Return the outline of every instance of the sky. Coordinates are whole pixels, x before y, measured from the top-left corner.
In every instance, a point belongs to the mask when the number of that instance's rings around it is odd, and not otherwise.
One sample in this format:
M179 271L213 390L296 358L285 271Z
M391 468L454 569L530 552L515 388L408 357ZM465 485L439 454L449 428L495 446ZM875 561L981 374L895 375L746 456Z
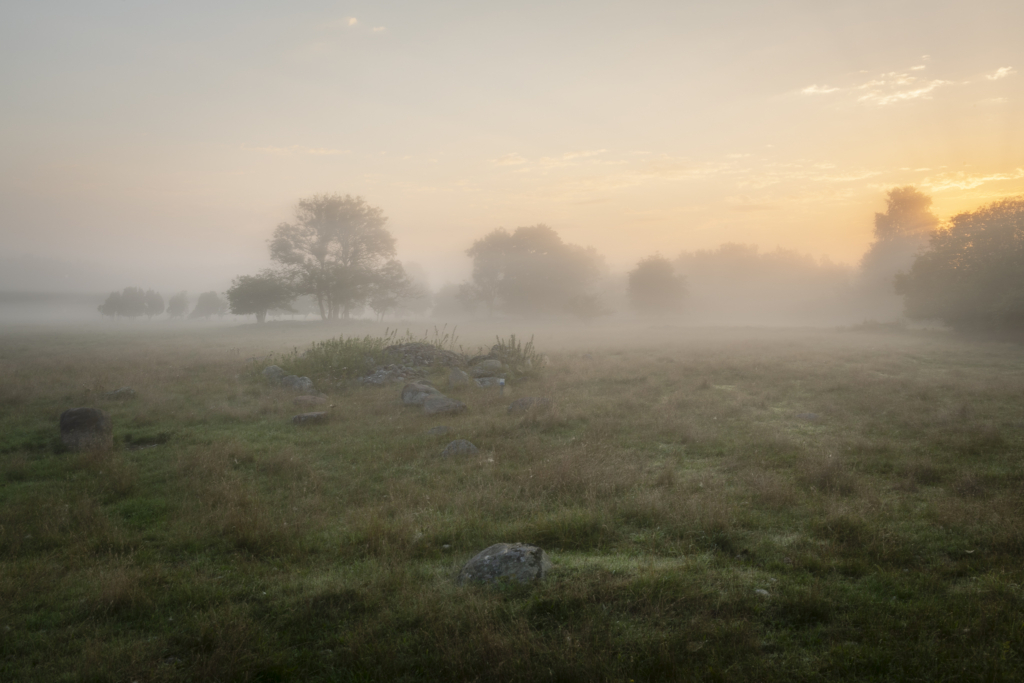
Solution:
M5 0L0 6L0 259L9 266L0 288L25 287L42 262L106 273L110 283L166 289L227 286L232 278L270 265L266 242L277 225L292 218L297 200L321 193L351 194L383 209L403 260L423 264L435 285L463 280L471 269L465 248L494 228L548 223L568 242L596 247L614 270L627 270L641 258L738 242L789 249L855 265L872 239L873 213L884 210L886 190L910 184L931 195L941 219L1024 191L1024 2L986 2L773 2L574 2L258 2Z

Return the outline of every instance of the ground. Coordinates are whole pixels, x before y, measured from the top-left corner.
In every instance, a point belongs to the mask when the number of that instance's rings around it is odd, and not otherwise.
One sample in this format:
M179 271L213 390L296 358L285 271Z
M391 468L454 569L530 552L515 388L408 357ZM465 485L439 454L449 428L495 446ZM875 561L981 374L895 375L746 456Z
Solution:
M261 326L127 325L0 329L0 681L665 680L1024 680L1024 359L1019 345L961 340L943 332L899 330L709 330L647 325L565 328L506 322L548 356L548 365L531 377L510 381L506 395L470 387L450 392L470 408L462 415L437 420L400 403L400 387L331 386L332 418L324 425L293 427L293 395L269 385L257 372L269 360L330 337L383 333L370 324L273 323ZM453 580L464 561L495 542L527 542L543 547L555 563L545 582L532 586L460 587ZM61 448L56 422L62 409L100 406L114 418L115 449L108 453L68 453ZM495 330L483 323L458 333L466 351L491 348ZM510 416L505 406L523 396L549 396L552 409ZM465 437L481 449L475 456L439 457L447 441ZM124 385L136 389L135 400L105 401L100 395ZM452 427L445 437L426 434L441 423Z

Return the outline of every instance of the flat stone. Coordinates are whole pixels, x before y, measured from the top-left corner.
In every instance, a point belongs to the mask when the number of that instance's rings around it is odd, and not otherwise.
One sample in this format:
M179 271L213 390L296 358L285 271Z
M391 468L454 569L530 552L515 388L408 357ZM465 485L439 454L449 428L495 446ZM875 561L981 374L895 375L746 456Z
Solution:
M470 455L478 453L479 449L472 443L464 439L458 439L451 442L445 447L441 453L442 457L446 457L454 455Z
M487 548L470 559L459 573L457 580L459 584L472 583L494 583L502 580L523 583L531 583L543 579L551 564L543 550L535 546L521 543L498 543Z
M95 449L108 450L113 447L112 424L110 417L103 411L95 408L75 408L64 411L60 416L59 424L62 442L69 450L78 451Z
M482 378L478 378L474 380L475 385L480 388L499 388L502 382L501 378L495 377L484 377Z
M422 405L425 414L430 415L447 414L452 415L464 412L467 408L465 404L442 395L438 396L432 396L425 399Z

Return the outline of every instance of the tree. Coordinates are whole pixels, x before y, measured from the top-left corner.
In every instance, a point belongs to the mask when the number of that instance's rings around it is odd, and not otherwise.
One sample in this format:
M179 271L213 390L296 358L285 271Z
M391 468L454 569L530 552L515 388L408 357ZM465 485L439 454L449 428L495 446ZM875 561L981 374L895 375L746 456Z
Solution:
M114 290L98 308L98 310L102 315L114 318L120 313L120 303L121 293Z
M597 294L580 294L573 297L566 302L565 311L570 314L586 323L590 322L597 317L610 315L614 312Z
M390 310L397 308L401 300L413 293L413 284L399 261L392 260L383 265L373 276L369 283L367 294L367 302L380 320Z
M897 278L895 289L904 296L907 317L939 319L956 329L1024 333L1024 196L995 202L976 211L955 216L946 230L937 231L932 235L928 249L917 257L908 273Z
M169 298L168 305L166 311L170 318L183 318L188 311L188 303L187 292L182 291Z
M675 274L672 262L658 254L641 260L628 275L628 287L627 292L630 305L637 310L644 313L659 314L678 312L686 292L685 279Z
M938 220L930 211L932 199L911 186L889 190L887 197L887 213L875 213L875 240L863 257L861 263L862 284L868 293L891 297L894 293L894 281L895 275L908 269L916 256L928 244L928 235L938 226Z
M555 231L545 224L518 228L512 234L500 228L477 240L466 252L474 260L471 281L461 286L459 296L467 305L483 304L491 314L496 309L511 313L541 313L562 312L574 297L585 294L604 269L603 260L594 249L564 243Z
M295 223L280 223L269 242L271 258L283 266L296 293L315 295L322 320L337 319L341 313L347 317L352 308L366 301L371 284L378 270L395 255L395 239L384 227L386 220L380 208L368 206L361 197L333 195L317 195L297 203Z
M151 320L153 316L162 314L165 310L165 306L163 298L160 294L151 289L146 291L144 298L145 307L144 312L147 317Z
M296 295L285 280L278 274L268 269L254 276L243 275L234 279L231 287L226 293L231 313L239 315L255 314L258 324L264 324L268 310L276 309L292 311L290 304Z
M215 291L208 291L199 295L194 309L189 315L189 319L203 318L207 318L212 315L222 315L228 311L228 304L220 298Z

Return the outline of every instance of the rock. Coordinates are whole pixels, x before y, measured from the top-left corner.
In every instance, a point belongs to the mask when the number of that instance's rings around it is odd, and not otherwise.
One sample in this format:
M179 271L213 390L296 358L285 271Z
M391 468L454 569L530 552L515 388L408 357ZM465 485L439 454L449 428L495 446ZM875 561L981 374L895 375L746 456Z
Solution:
M273 383L277 383L287 376L287 372L278 366L274 365L269 365L262 372L263 376Z
M552 403L550 399L545 397L524 397L514 401L508 406L507 411L510 414L523 414L533 409L546 409L551 407Z
M441 457L447 457L453 455L470 455L478 453L479 449L473 444L467 440L462 439L458 439L450 442L441 453Z
M122 387L113 391L103 394L103 398L110 400L128 400L136 397L136 393L131 387Z
M301 395L295 397L293 402L296 406L303 407L313 407L328 404L328 399L326 396L318 395Z
M359 382L364 385L381 386L392 383L405 382L419 378L423 376L422 372L414 368L403 365L378 366L371 375L360 378Z
M415 382L404 385L402 392L402 400L405 405L423 405L426 400L431 397L438 397L445 398L443 394L433 387L423 383Z
M484 360L473 366L469 369L469 373L473 378L490 377L495 377L502 373L502 362L493 358L488 360Z
M328 412L310 412L297 415L292 418L292 423L295 425L305 425L318 424L326 422L328 418Z
M763 598L770 598L770 594L767 590L759 588L755 589L754 593L759 596Z
M497 388L502 386L502 380L497 377L482 377L474 380L475 386L482 388Z
M442 425L427 430L427 434L431 435L440 436L447 435L450 431L450 427Z
M443 395L427 397L422 404L424 413L428 415L449 414L458 414L464 412L467 408L464 403L451 399Z
M314 387L313 382L307 377L298 377L294 375L288 375L280 379L280 385L294 391L308 393L313 391Z
M543 550L535 546L521 543L498 543L487 548L469 560L459 573L457 580L459 584L472 583L492 583L502 580L526 583L542 580L550 567L550 563Z
M76 451L92 449L110 450L113 445L111 418L103 411L93 408L77 408L64 411L60 416L59 422L62 442L69 450Z
M469 385L470 378L468 374L459 368L451 368L448 377L448 387L459 387Z

